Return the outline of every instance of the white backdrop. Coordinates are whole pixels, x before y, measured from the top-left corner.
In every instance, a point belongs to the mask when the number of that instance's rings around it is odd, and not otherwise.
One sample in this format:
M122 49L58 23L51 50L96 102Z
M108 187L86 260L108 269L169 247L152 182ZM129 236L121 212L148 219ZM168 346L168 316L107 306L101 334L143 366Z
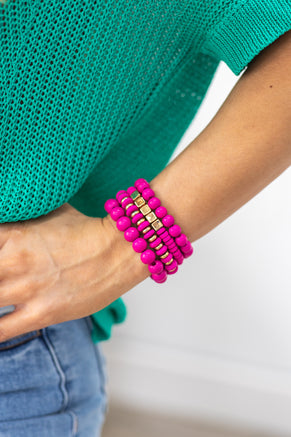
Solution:
M123 296L128 308L127 322L114 326L111 340L102 344L108 365L110 402L120 402L125 405L217 422L222 422L254 429L272 431L277 435L291 435L291 206L290 198L291 173L290 167L251 200L205 236L193 243L194 254L182 264L178 273L170 277L162 286L153 282L149 278ZM239 78L233 74L225 64L221 62L211 86L192 124L184 136L173 158L199 134L213 117Z

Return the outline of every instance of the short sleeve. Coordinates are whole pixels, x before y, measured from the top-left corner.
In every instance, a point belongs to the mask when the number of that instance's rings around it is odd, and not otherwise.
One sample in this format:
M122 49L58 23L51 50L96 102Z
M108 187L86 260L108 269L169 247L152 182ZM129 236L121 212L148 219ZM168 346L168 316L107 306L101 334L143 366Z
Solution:
M215 18L207 30L203 46L201 51L215 57L217 60L225 62L235 75L239 75L259 52L272 43L283 34L291 29L291 0L237 0L227 1L227 14L224 5L226 0L215 0L216 5ZM219 2L224 11L219 19Z

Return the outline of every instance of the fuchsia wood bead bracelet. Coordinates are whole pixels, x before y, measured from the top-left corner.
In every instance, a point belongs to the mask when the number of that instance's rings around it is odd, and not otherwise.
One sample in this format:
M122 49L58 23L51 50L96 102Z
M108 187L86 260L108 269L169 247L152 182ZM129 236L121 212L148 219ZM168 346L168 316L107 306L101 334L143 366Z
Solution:
M114 221L116 221L116 225L119 230L124 232L124 237L127 241L132 242L132 246L135 251L140 254L140 258L143 263L148 265L151 279L158 283L162 283L166 281L168 274L175 274L178 270L178 265L182 264L184 259L192 255L193 248L186 235L181 232L181 227L174 223L174 217L168 213L166 208L161 205L161 201L155 195L148 182L145 179L141 178L135 181L134 186L129 187L128 190L121 190L117 192L116 199L108 199L105 203L104 207Z

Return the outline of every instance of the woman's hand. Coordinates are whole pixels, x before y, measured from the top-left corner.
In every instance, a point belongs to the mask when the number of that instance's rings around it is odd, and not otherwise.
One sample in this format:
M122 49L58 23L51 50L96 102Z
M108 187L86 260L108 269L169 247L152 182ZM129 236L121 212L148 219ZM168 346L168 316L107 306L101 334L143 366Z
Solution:
M115 223L109 215L104 218L87 217L68 204L65 204L56 210L42 217L22 222L0 224L0 306L15 305L15 311L0 318L0 342L24 333L58 323L87 316L102 309L148 276L147 266L143 264L128 242L123 238L123 233L117 230Z

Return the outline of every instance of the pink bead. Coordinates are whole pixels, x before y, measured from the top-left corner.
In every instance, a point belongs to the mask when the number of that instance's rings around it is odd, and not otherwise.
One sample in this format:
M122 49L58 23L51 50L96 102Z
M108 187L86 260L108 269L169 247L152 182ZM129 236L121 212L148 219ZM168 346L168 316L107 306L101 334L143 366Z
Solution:
M116 221L121 217L125 215L124 210L124 209L118 206L119 207L115 207L111 210L110 215L113 220Z
M186 253L190 251L192 247L190 242L188 241L185 245L181 247L181 251L184 253Z
M138 222L140 219L144 217L145 216L141 213L137 213L139 214L135 214L132 218L132 221L134 224Z
M167 279L167 274L164 270L162 273L158 274L152 274L151 277L154 281L158 283L162 283L166 281Z
M175 239L175 241L178 246L182 246L186 245L186 244L188 240L187 236L185 234L181 234L180 236Z
M132 246L135 252L140 253L144 251L147 247L147 242L142 238L138 238L133 241Z
M174 217L171 215L166 215L162 220L163 225L167 227L169 227L173 225L174 223Z
M140 193L146 188L150 188L149 184L145 179L141 178L140 178L135 181L134 185L136 188Z
M116 195L116 199L117 199L119 203L120 201L123 197L128 196L128 194L125 190L122 190L118 191Z
M132 186L131 186L126 190L129 195L130 196L135 190L136 192L136 188Z
M172 238L173 237L170 237L169 235L164 238L163 239L164 242L168 244L167 245L171 243L173 241Z
M120 206L122 206L122 202L125 197L128 198L128 196L124 196L122 195L117 198L117 199L119 203Z
M156 197L153 197L148 200L148 206L153 210L154 210L160 206L161 205L161 201Z
M173 255L174 259L178 259L179 258L181 254L176 253L175 250L172 249L168 251Z
M156 207L155 213L158 218L162 218L167 215L167 209L165 207L161 206L160 205L157 209Z
M176 249L177 250L171 251L171 252L175 258L178 258L182 255L183 256L181 252L180 251Z
M126 213L127 216L131 216L131 215L134 211L138 211L139 210L137 206L135 205L131 205L131 206L127 208Z
M142 196L145 200L149 200L151 198L155 196L155 195L154 191L150 188L145 188L142 192Z
M162 248L161 247L158 251L157 249L156 253L159 257L160 256L167 252L167 246L165 245L163 245Z
M133 203L132 199L129 197L125 198L121 203L122 207L125 208L128 204ZM121 198L122 201L122 196L120 196Z
M169 229L169 234L173 237L178 237L181 233L181 229L179 225L176 224L172 226Z
M160 260L164 263L166 263L173 259L173 256L170 252L169 255L165 258Z
M177 261L175 260L174 259L170 265L165 265L165 269L168 271L169 270L171 270L177 267L178 265Z
M182 257L176 258L177 263L180 265L183 263L184 259L183 255Z
M119 206L119 205L116 199L109 199L105 202L104 206L104 210L105 209L107 213L110 213L113 208Z
M127 241L131 242L138 238L139 237L139 233L137 229L133 227L129 227L124 233L124 237Z
M144 234L144 239L148 239L154 235L155 233L156 232L152 229L149 231L145 233L147 234Z
M153 250L149 249L146 249L146 250L142 252L140 257L142 262L145 264L151 264L156 258L156 256Z
M162 280L158 280L155 282L159 283L163 283L166 282L167 278L167 276L165 276Z
M165 233L166 228L165 230L165 227L160 228L157 232L158 235L161 235L164 231Z
M176 257L179 258L179 257L183 257L183 254L180 249L177 249L176 253Z
M168 275L172 275L176 273L178 270L178 265L176 268L171 271L167 271Z
M166 230L158 235L164 240L164 237L165 239L168 235L168 232Z
M118 219L116 223L117 227L117 229L121 231L125 231L127 229L131 226L131 221L128 217L124 216Z
M163 263L159 260L155 260L154 262L148 265L148 269L150 273L159 274L163 272L164 268L164 267Z
M192 248L193 249L188 252L184 254L184 258L186 258L190 257L193 253L194 250L192 246Z
M153 248L157 247L161 242L162 244L162 241L160 237L158 237L152 242L150 242L150 247Z
M142 232L146 227L150 226L149 222L146 220L143 222L139 225L138 224L138 228L139 232Z

